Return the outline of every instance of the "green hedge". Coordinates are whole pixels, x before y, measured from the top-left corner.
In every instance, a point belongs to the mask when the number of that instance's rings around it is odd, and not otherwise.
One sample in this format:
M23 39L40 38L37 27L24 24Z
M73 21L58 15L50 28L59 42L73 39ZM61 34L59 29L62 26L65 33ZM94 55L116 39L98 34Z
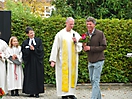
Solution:
M128 58L124 56L128 53L132 51L132 20L128 20L108 19L100 20L102 19L98 20L97 19L97 23L96 28L97 28L103 31L106 37L107 41L107 50L105 50L105 54L106 58L104 67L103 68L101 79L101 82L123 82L127 83L128 82L132 82L132 58ZM44 49L45 53L44 60L45 80L44 84L45 83L55 84L55 68L50 67L49 60L49 58L53 42L55 36L58 31L65 27L65 18L59 17L52 18L42 19L38 17L26 18L20 17L19 19L15 17L12 17L12 26L11 28L12 32L11 36L17 36L20 44L21 45L23 41L27 38L25 33L24 31L26 27L27 26L31 26L35 30L36 36L36 37L40 37L43 41ZM83 51L79 53L80 57L79 58L79 70L78 83L85 83L89 82L88 68L87 65L87 58L86 53ZM81 34L85 32L86 32L86 30L85 19L76 19L75 22L74 30Z

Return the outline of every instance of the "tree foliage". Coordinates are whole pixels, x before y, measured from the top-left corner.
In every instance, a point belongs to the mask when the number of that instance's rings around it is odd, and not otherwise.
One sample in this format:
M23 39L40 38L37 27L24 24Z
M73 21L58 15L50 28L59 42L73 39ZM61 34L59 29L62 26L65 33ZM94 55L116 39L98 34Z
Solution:
M28 11L30 8L30 13L31 13L37 16L42 16L43 17L44 16L44 12L45 10L44 6L50 6L50 3L46 2L46 0L40 1L42 0L37 1L39 0L19 0L16 2L12 0L6 0L6 4L7 3L5 7L6 10L8 6L8 9L12 7L9 6L14 4L15 7L15 3L17 5L21 5L22 8L22 6L26 8L23 9L26 11L28 7ZM20 10L19 8L18 12Z
M20 2L15 2L11 0L7 0L5 4L5 8L3 9L8 10L10 10L12 14L12 18L16 17L21 18L25 18L27 15L29 19L30 18L35 15L31 14L31 10L30 7L24 5Z
M132 17L132 1L130 0L56 0L52 2L55 6L57 10L56 11L55 13L58 14L56 15L60 14L64 17L71 16L75 18L86 18L88 16L93 16L98 19L112 18L116 18L120 19L122 18L127 19L131 19Z

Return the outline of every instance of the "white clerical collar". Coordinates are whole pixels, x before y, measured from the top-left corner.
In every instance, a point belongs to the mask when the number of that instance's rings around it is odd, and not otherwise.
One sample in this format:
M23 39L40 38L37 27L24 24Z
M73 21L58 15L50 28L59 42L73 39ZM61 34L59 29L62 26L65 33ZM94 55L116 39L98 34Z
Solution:
M30 37L29 43L29 47L31 44L33 40L33 45L36 45L35 39L33 38L31 39Z

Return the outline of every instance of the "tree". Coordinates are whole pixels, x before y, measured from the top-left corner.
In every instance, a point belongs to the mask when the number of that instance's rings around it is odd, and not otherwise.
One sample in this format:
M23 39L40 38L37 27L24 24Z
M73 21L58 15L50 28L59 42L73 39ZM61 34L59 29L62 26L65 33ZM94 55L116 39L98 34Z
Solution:
M55 6L57 10L56 11L57 15L60 14L64 17L70 16L69 15L74 17L75 18L85 18L89 16L94 16L94 17L99 19L102 18L117 18L121 19L122 18L127 19L131 19L132 17L132 1L130 0L56 0L52 2Z
M43 18L44 14L45 9L46 10L44 6L51 6L50 2L46 2L46 0L13 0L15 1L11 0L6 0L6 2L13 2L17 4L15 5L19 4L24 5L22 6L29 7L31 11L31 13L32 13L38 16L42 16ZM9 7L8 4L7 6Z

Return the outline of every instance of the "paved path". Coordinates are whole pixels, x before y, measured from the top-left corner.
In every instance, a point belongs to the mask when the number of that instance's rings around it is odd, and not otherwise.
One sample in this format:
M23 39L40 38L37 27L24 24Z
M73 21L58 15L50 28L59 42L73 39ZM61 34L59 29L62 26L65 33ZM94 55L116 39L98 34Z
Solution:
M102 99L132 99L132 84L127 84L127 85L122 84L118 83L120 84L101 84L100 86L102 95ZM84 85L78 85L76 89L76 95L78 99L90 99L91 93L91 88L90 84L86 84ZM45 92L44 94L40 94L40 97L36 99L61 99L61 97L57 97L56 94L56 87L52 85L48 86L50 85L47 86L46 84L45 88ZM9 94L3 97L2 99L35 99L35 97L27 97L27 95L20 92L20 96L16 97L16 96L14 97L10 96L10 91Z

